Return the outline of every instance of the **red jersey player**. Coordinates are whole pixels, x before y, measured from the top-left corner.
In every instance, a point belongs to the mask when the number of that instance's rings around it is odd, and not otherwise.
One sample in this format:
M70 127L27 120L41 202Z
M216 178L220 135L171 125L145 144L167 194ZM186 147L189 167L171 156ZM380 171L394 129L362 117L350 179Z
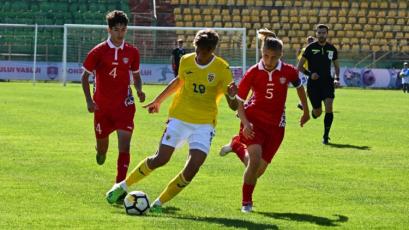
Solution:
M285 104L287 95L288 85L290 83L297 88L297 93L304 109L302 117L300 119L300 125L303 126L309 119L309 111L305 91L298 76L298 72L297 68L280 60L283 52L283 44L270 30L263 30L260 32L262 43L262 59L247 71L239 84L237 97L239 101L238 110L238 114L241 121L240 130L239 134L233 138L231 143L223 147L220 153L223 156L231 151L235 152L246 167L244 174L242 189L242 212L252 212L252 194L258 178L263 174L279 147L284 137L285 117ZM245 105L244 103L251 89L252 95Z
M138 49L123 41L127 31L128 17L124 12L115 10L107 14L106 18L108 26L109 38L105 41L95 46L88 54L83 65L82 85L89 113L94 113L94 127L96 139L96 159L99 166L104 163L109 143L109 137L110 133L116 130L118 138L118 147L119 153L117 161L117 170L116 183L125 179L130 159L130 143L134 125L133 121L135 110L134 100L130 86L130 73L132 73L135 88L140 102L145 101L145 95L142 89L142 82L139 72L140 58ZM94 75L94 91L93 98L91 98L89 83L89 75Z

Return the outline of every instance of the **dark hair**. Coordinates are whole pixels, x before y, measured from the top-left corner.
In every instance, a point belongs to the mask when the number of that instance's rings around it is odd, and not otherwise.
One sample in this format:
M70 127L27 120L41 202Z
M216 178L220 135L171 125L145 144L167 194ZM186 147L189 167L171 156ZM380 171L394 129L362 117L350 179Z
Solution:
M111 28L112 28L118 24L124 25L127 26L129 21L127 15L123 11L115 10L108 13L107 12L106 19L107 23L110 29Z
M196 47L208 49L208 50L215 49L217 45L219 40L219 36L216 31L215 31L211 29L205 29L197 32L193 42L194 46Z
M275 51L282 51L283 49L283 43L280 39L273 37L266 37L264 41L263 42L262 48L265 49L267 49Z
M327 25L323 24L318 24L316 27L316 32L318 29L322 29L325 28L327 32L329 31L329 27Z

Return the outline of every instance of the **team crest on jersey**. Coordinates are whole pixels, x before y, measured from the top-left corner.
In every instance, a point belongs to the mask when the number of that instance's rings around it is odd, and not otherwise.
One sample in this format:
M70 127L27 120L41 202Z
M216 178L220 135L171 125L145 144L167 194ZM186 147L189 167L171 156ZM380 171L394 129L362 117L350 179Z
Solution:
M213 73L209 73L207 77L208 81L211 82L215 79L215 74Z
M124 65L125 64L127 64L129 60L129 59L125 57L126 58L123 58Z
M334 51L327 51L328 53L328 57L331 61L333 58Z
M171 137L168 133L168 136L167 134L165 138L167 141L170 140Z
M285 84L286 82L286 78L284 77L280 77L280 79L279 80L281 84Z

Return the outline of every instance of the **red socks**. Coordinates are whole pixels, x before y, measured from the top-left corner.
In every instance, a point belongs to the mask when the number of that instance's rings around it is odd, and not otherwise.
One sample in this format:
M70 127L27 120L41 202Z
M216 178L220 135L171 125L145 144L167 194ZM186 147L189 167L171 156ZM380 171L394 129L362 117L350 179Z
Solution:
M240 142L240 137L237 135L233 137L231 143L232 151L238 156L240 160L244 163L245 153L246 153L246 149L244 144Z
M130 156L129 152L120 152L118 156L117 163L117 170L116 183L123 181L126 177L127 172L130 160Z
M256 185L252 185L243 183L242 190L242 204L243 206L247 205L252 204L252 196L255 186Z

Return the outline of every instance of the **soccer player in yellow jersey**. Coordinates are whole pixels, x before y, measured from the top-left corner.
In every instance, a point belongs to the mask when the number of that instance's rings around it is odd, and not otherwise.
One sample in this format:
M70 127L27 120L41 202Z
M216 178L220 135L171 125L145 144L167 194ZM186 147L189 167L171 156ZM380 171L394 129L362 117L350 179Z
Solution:
M237 87L234 83L228 63L221 58L213 54L219 39L218 34L213 30L207 29L198 31L194 39L195 52L182 56L177 77L150 103L144 106L151 113L158 113L161 103L172 94L176 93L169 111L169 120L161 140L160 146L156 153L140 162L125 180L113 186L111 190L107 192L106 198L109 203L114 203L127 192L128 188L150 174L153 170L166 164L170 159L176 147L180 146L184 140L189 143L189 156L184 168L167 186L157 199L152 204L151 211L161 212L162 205L170 200L188 185L192 180L205 160L209 151L212 140L215 134L215 128L219 101L224 94L231 109L236 111L238 103L236 99Z

